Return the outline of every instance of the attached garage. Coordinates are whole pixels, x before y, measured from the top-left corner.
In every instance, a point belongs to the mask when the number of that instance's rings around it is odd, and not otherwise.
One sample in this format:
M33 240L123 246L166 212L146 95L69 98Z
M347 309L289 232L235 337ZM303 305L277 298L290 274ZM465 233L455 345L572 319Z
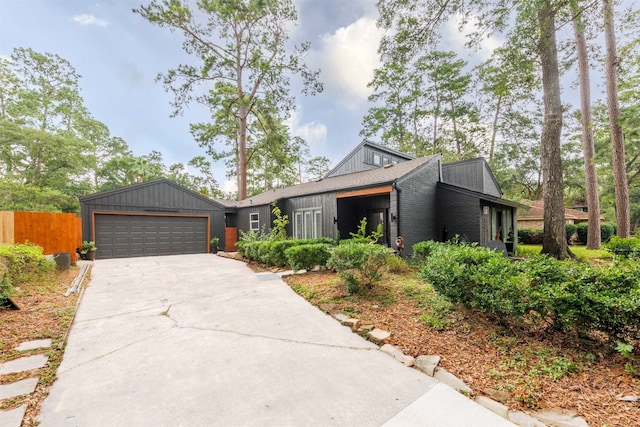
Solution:
M216 202L166 179L160 179L123 188L95 194L81 198L81 204L83 223L83 240L93 240L97 243L97 259L204 253L208 252L211 237L219 237L223 248L225 236L225 207Z

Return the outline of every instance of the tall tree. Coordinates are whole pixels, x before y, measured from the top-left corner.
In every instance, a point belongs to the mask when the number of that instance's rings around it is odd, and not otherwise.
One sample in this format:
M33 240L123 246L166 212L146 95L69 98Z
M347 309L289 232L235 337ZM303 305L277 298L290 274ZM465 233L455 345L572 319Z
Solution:
M559 259L567 259L568 251L565 227L564 204L564 192L562 174L562 160L560 146L562 131L562 108L560 82L556 36L556 5L550 0L543 0L537 12L539 27L539 35L537 46L541 62L545 119L541 136L541 160L543 176L544 227L542 252Z
M606 85L612 148L613 155L612 164L615 190L617 235L621 237L628 237L630 233L630 217L629 194L626 170L624 135L619 121L621 113L619 104L618 91L617 63L618 61L615 36L614 15L612 0L603 0L604 29L606 48Z
M289 76L298 75L302 77L306 93L313 94L323 89L318 80L319 71L312 71L303 62L303 56L310 46L307 42L290 54L286 50L289 26L297 20L297 14L290 0L200 0L197 4L197 10L190 8L185 0L154 0L148 5L132 10L153 24L182 32L184 37L183 50L197 58L197 65L183 64L163 75L159 76L166 88L174 93L174 114L180 114L185 105L195 101L203 104L212 110L215 119L228 120L230 116L236 121L235 138L231 140L235 147L231 154L237 154L238 197L242 200L247 197L247 131L251 122L260 108L260 99L267 100L284 112L292 108L292 100L288 93ZM222 98L228 102L210 103L213 98ZM204 94L195 88L206 84ZM226 107L222 115L215 113Z
M582 137L583 154L587 197L588 219L587 249L599 249L601 245L600 207L595 159L595 147L592 115L589 60L586 40L584 32L584 22L581 16L582 12L579 7L577 1L572 1L571 8L573 18L572 22L575 36L580 86Z
M569 255L564 224L564 216L562 174L562 162L560 156L560 142L562 131L562 106L561 102L555 24L557 9L561 6L550 0L522 0L514 8L511 2L501 0L497 2L456 0L441 2L434 0L379 0L377 4L380 15L379 24L386 29L392 30L389 35L383 38L380 49L383 54L393 55L393 51L410 52L414 54L427 46L433 48L438 26L455 17L464 23L476 22L475 30L471 34L470 43L476 45L487 34L505 29L514 21L516 25L509 34L511 38L523 40L536 40L535 47L541 68L545 113L541 141L541 162L543 174L543 196L545 203L545 233L542 251L562 260Z

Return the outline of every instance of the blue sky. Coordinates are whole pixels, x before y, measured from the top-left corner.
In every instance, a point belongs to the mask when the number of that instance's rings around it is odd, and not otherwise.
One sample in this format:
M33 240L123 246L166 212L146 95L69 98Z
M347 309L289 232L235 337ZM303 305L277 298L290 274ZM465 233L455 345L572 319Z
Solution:
M84 0L0 0L0 56L9 57L15 47L28 47L40 52L54 53L68 60L82 76L80 85L86 105L94 117L107 125L114 136L122 137L136 155L143 155L155 150L162 152L166 164L181 162L186 164L193 156L205 154L189 134L189 124L208 120L205 108L193 104L182 117L170 118L172 98L155 79L157 74L194 60L182 51L180 36L152 25L131 11L149 0L111 0L99 2ZM312 156L326 156L335 164L362 140L359 135L362 119L369 106L367 99L370 93L367 86L378 63L377 47L382 34L375 24L377 13L374 0L293 0L298 11L299 23L291 35L293 42L311 41L311 49L306 62L314 69L320 68L324 92L314 97L304 97L296 88L292 88L297 100L297 109L289 120L292 133L303 137L310 146ZM442 28L442 49L463 52L464 37L453 23ZM486 39L482 49L472 57L464 56L472 66L489 57L491 50L499 44L495 39ZM221 161L216 167L215 175L222 185L225 180L225 168Z
M195 104L186 110L183 117L171 118L170 95L154 80L157 74L191 60L182 50L180 36L152 25L130 10L149 1L116 0L99 2L80 0L0 0L0 56L9 57L15 47L28 47L40 52L54 53L69 61L81 75L80 85L86 105L94 117L106 124L114 136L123 137L136 155L148 154L152 150L161 151L166 163L187 162L196 155L205 154L189 134L189 123L207 120L207 110ZM306 97L296 92L297 109L289 121L293 133L306 138L313 156L327 156L334 164L360 142L359 131L362 118L367 109L368 82L377 63L377 49L380 33L375 24L377 13L374 0L295 0L300 22L292 34L292 42L309 41L313 45L306 62L312 67L321 69L325 91L315 97ZM222 185L224 179L224 165L220 163L216 175Z

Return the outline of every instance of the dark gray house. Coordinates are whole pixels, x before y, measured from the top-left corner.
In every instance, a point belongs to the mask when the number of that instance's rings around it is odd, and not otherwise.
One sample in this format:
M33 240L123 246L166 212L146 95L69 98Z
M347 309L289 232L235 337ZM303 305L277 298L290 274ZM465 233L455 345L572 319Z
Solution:
M380 223L383 227L383 236L380 243L391 246L400 234L405 240L406 253L410 254L412 244L425 240L446 240L458 234L464 239L482 244L498 239L506 242L511 251L515 250L508 237L516 236L516 203L502 199L502 193L484 158L442 165L440 155L417 158L365 140L321 180L268 191L235 204L236 211L227 213L227 225L243 231L270 229L272 222L271 203L275 202L290 219L288 234L296 238L328 237L333 238L348 238L350 232L355 232L362 217L367 217L369 232L375 230Z
M82 232L83 240L95 241L98 249L97 254L98 259L164 255L202 253L208 252L210 238L214 236L221 238L220 246L224 248L225 242L225 206L177 184L167 179L163 178L122 188L81 197Z

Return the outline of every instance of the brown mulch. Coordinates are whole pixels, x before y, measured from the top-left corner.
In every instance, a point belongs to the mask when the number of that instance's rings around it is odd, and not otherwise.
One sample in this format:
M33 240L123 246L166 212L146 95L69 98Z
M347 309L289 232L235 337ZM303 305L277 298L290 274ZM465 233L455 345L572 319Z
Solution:
M35 391L30 395L0 401L0 410L8 410L27 404L27 409L22 422L22 427L38 425L36 420L42 402L56 378L56 371L62 359L67 336L75 313L78 294L73 293L66 297L64 295L79 272L80 267L73 267L66 271L54 271L42 275L38 280L20 285L16 294L11 297L20 309L18 310L0 308L0 363L37 354L46 354L49 358L47 365L41 369L12 374L0 375L0 384L7 384L38 375L39 381ZM23 342L46 338L52 338L51 348L18 352L14 349ZM85 278L85 284L89 277L88 273Z
M286 279L289 285L315 305L332 306L339 311L390 332L392 344L411 356L426 355L438 355L442 358L440 365L460 378L472 388L475 394L485 394L502 401L511 409L531 412L538 409L559 408L573 410L583 417L592 426L640 426L640 402L624 402L616 399L630 395L640 396L640 379L624 371L624 360L601 343L584 341L543 330L536 333L500 326L484 314L456 307L451 326L441 331L434 331L419 321L419 317L425 311L417 307L414 300L405 296L401 285L408 280L416 282L414 272L399 276L388 275L365 296L349 296L346 287L334 273L324 271L292 276ZM553 373L541 373L540 369L552 369L568 362L574 364L574 370L554 380Z

